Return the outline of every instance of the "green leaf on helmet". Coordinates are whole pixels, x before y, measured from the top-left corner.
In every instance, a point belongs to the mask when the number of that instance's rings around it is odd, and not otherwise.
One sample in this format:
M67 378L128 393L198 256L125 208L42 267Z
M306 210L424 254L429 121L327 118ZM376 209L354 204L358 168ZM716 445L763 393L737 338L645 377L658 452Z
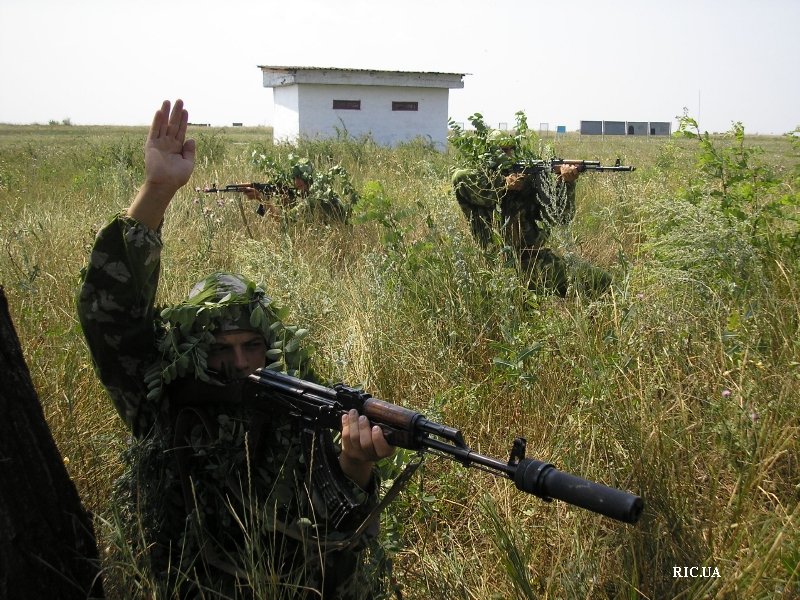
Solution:
M256 329L261 329L264 324L265 316L263 310L257 308L252 311L250 315L249 322L252 327Z

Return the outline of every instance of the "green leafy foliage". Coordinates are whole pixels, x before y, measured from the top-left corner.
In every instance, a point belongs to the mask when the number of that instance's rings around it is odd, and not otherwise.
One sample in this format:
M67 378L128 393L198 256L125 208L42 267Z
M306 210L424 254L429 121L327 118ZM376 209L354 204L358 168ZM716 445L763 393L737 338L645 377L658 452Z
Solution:
M800 192L785 189L782 178L769 166L758 159L764 153L760 147L746 143L744 127L740 121L734 123L722 142L717 142L706 132L701 133L696 120L685 114L679 120L677 135L698 141L699 147L696 164L704 178L687 189L683 195L695 205L707 197L715 201L713 208L728 219L734 226L741 225L748 233L753 244L766 253L787 251L797 258L800 249L800 220L798 214L800 203Z
M468 118L474 129L469 132L451 119L449 125L451 130L450 143L456 151L457 159L461 166L494 169L510 166L514 160L537 159L542 156L543 149L540 138L528 128L527 119L523 111L518 111L515 115L515 128L511 131L492 130L485 122L482 114L476 112ZM510 148L512 152L506 152Z

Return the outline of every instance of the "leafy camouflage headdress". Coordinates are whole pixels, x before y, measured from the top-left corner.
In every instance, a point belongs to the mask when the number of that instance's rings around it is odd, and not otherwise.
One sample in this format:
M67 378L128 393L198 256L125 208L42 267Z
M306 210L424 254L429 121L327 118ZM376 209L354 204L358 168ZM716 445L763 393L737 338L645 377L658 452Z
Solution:
M541 147L541 139L528 128L527 119L523 111L518 111L515 115L516 122L513 130L492 129L486 123L482 114L476 113L467 118L474 128L468 131L451 119L449 124L451 129L450 142L457 151L458 168L463 167L481 170L486 169L495 169L507 167L515 160L538 159L550 152ZM514 151L512 157L507 156L504 150L512 147Z
M158 326L158 350L161 358L147 371L145 378L148 388L148 399L154 400L161 396L165 386L177 379L192 376L204 382L222 384L208 372L207 360L209 347L214 343L216 334L236 330L252 330L262 334L266 342L266 356L267 368L278 370L294 375L301 375L306 366L309 350L299 344L309 330L283 324L287 311L276 306L261 287L239 274L217 272L200 281L193 287L185 301L161 310Z
M501 149L510 148L515 148L517 144L513 133L506 130L494 129L487 136L487 142Z
M313 166L308 158L301 158L295 157L292 153L288 156L291 166L291 172L293 177L301 179L310 185L313 181L313 177L314 171Z

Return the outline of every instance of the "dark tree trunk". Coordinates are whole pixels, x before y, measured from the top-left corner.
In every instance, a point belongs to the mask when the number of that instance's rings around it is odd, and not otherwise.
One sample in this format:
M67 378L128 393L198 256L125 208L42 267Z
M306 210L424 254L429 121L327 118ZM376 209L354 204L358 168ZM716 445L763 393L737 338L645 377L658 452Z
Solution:
M91 517L82 505L76 489L68 475L45 419L12 322L3 288L0 285L0 598L9 600L49 598L86 600L103 596L100 580L97 548Z

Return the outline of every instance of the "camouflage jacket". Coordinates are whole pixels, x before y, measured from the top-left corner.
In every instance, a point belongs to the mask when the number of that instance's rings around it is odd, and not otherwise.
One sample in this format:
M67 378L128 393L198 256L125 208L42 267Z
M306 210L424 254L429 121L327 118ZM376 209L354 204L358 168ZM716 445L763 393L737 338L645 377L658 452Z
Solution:
M160 233L120 214L100 231L83 274L78 301L78 313L97 373L123 420L133 432L133 441L125 456L127 469L115 488L133 532L145 529L152 569L168 590L178 589L182 597L194 597L200 587L229 596L236 590L249 590L243 597L304 598L303 588L322 590L325 598L366 598L376 577L365 565L363 550L375 542L376 525L353 541L353 532L376 503L375 481L369 491L362 490L340 472L335 459L322 487L335 487L340 496L321 489L313 477L311 444L335 455L337 449L328 432L304 432L289 414L266 407L253 408L227 398L201 403L174 385L165 396L148 400L144 374L157 359L155 295L159 277L161 244ZM346 501L351 508L348 518L334 523L328 519Z
M514 189L508 189L504 175L496 171L481 172L475 169L459 169L454 172L452 182L456 198L471 227L473 234L484 247L491 242L493 229L499 231L504 243L518 250L540 248L548 241L551 225L569 223L575 216L575 182L565 183L546 173L536 173L523 176Z

